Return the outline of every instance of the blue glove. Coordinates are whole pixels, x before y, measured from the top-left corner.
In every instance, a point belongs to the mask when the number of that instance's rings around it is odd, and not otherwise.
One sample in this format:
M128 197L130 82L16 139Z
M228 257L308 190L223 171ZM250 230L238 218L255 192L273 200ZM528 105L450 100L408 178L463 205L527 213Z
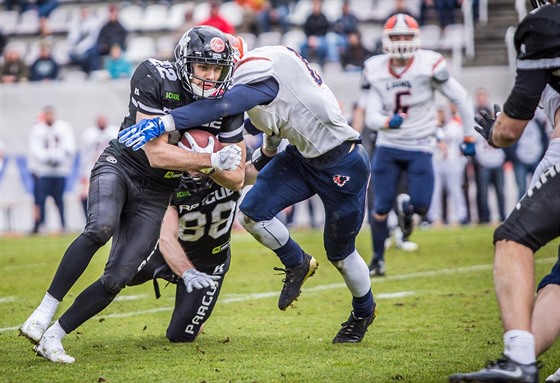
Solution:
M390 129L399 129L402 124L404 120L402 116L398 113L395 113L391 118L388 123L389 130Z
M470 141L465 140L461 145L461 148L460 146L463 155L466 156L474 156L476 153L475 147L475 143Z
M475 122L480 126L475 126L475 130L481 135L482 135L491 147L497 148L497 146L493 143L492 138L492 134L493 126L498 116L501 112L500 106L498 104L494 104L494 112L495 116L493 119L486 111L481 111L480 115L475 116Z
M119 142L129 147L133 146L133 150L138 150L144 146L149 141L162 135L166 132L164 124L160 117L142 120L141 121L119 132L118 136L119 138Z

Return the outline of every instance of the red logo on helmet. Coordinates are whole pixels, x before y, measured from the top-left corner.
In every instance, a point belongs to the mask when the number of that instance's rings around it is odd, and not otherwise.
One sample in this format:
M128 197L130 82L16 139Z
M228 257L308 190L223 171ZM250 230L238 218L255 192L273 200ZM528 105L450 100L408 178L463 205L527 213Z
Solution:
M210 45L213 51L219 53L223 52L225 48L225 44L223 40L218 37L211 38Z

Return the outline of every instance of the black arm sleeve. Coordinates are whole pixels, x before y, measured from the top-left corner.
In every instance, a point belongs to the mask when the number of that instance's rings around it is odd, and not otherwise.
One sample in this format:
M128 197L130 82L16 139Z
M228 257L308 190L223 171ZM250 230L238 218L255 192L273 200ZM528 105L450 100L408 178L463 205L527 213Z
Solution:
M551 74L545 70L524 70L518 69L514 86L504 105L503 111L509 117L520 120L528 120L532 119L535 110L538 105L541 95L548 82Z

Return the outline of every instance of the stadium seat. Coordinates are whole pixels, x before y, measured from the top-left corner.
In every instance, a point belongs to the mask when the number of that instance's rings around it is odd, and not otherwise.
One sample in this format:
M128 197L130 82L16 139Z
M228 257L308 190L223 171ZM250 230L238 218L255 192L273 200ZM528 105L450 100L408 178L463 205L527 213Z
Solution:
M184 23L185 12L193 11L195 6L194 2L189 1L182 3L176 3L171 6L168 13L167 23L167 27L169 31L174 31L181 27Z
M164 4L150 4L144 9L142 20L140 24L140 29L145 32L160 31L168 30L168 21L167 23L169 7Z
M362 0L350 0L350 8L352 13L361 21L368 21L371 19L373 10L373 1L368 1L366 2Z
M71 9L67 7L61 7L59 6L53 10L50 14L48 19L49 25L50 30L54 33L67 33L70 22L71 13Z
M20 17L15 33L18 34L37 34L40 29L38 12L34 9L31 9L21 13Z
M202 2L204 3L198 3L195 7L193 11L193 22L195 23L199 23L207 19L210 15L210 5L206 2Z
M16 31L19 19L19 12L15 10L2 10L0 13L0 28L5 35L10 35L15 33Z
M257 46L262 47L262 46L271 45L277 45L281 44L282 36L281 32L277 31L270 31L268 32L264 32L259 35L257 42Z
M69 53L71 49L71 44L68 40L64 39L65 40L60 40L54 43L52 47L52 54L53 58L58 64L63 65L67 65L70 61L69 57Z
M362 23L359 27L362 37L362 43L368 50L373 51L375 50L377 42L382 38L383 27L379 24L366 23Z
M371 15L371 19L375 21L381 22L383 23L388 17L391 14L396 10L395 5L395 1L391 0L381 0L376 2L373 8Z
M134 65L148 58L156 56L156 44L154 38L147 36L134 36L129 39L127 43L127 47L126 56Z
M454 48L458 48L462 49L465 45L465 33L463 24L451 24L444 27L442 32L439 47L440 50L450 51Z
M302 26L305 22L307 18L311 13L312 8L312 4L311 0L300 0L296 2L292 12L288 16L290 23L297 26Z
M174 51L177 44L177 40L176 40L175 36L169 35L164 35L166 36L161 36L156 39L156 58L163 60L174 60Z
M430 25L425 25L420 27L421 35L421 47L424 49L435 50L439 49L440 43L441 33L441 29L438 25L432 24L428 24Z
M30 65L38 58L40 49L41 41L36 39L32 41L31 41L28 46L27 52L23 58L27 65Z
M243 21L243 8L234 1L233 1L223 3L220 7L220 14L231 24L236 28L239 28Z
M341 16L342 12L342 7L343 1L341 0L331 0L323 2L323 4L322 11L330 22L333 23Z
M144 11L142 7L135 5L128 5L120 10L119 15L119 19L124 28L129 32L135 32L141 30L143 17L143 13Z
M292 29L283 35L282 39L281 44L292 48L299 52L302 45L306 39L305 33L301 30L297 29Z

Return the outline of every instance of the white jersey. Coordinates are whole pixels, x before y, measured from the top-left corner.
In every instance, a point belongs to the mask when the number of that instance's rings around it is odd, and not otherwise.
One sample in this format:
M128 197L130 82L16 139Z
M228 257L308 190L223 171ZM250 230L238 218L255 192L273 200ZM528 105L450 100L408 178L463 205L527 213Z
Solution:
M406 150L416 150L433 152L435 145L435 135L437 128L435 96L435 90L439 91L451 101L456 104L463 123L464 136L474 136L473 112L465 90L457 81L449 77L446 62L442 55L436 52L425 50L419 50L414 53L411 63L398 73L390 65L390 57L386 55L373 56L365 62L362 80L362 88L367 91L366 108L366 127L378 131L376 145L396 148ZM396 113L405 113L407 116L399 129L385 129L387 119L392 117Z
M84 132L82 136L82 141L81 145L82 149L81 158L81 177L88 177L99 156L108 144L111 139L116 138L119 130L118 126L108 125L104 129L100 129L96 126L89 127Z
M233 78L234 84L248 84L262 81L270 77L275 78L279 85L279 91L276 97L270 104L257 106L247 112L252 123L261 131L269 135L278 135L286 139L299 150L305 158L314 158L320 156L345 141L359 139L360 135L347 122L333 93L320 77L298 53L284 46L268 46L249 51L237 65Z
M43 122L36 123L31 129L29 136L29 167L32 172L40 177L66 177L70 175L72 169L76 146L74 134L72 127L68 122L60 120L56 120L51 127Z

